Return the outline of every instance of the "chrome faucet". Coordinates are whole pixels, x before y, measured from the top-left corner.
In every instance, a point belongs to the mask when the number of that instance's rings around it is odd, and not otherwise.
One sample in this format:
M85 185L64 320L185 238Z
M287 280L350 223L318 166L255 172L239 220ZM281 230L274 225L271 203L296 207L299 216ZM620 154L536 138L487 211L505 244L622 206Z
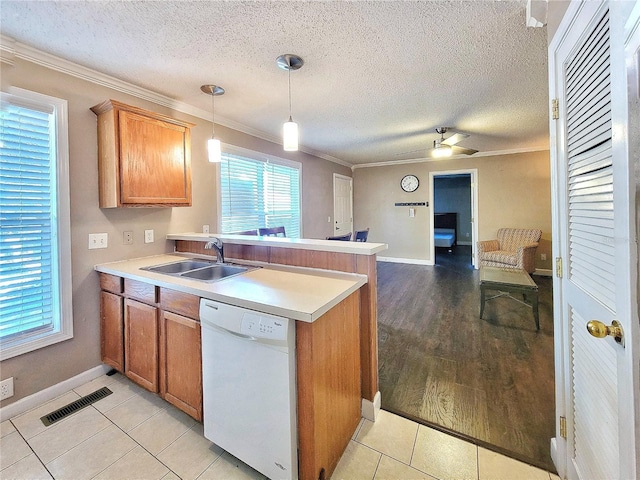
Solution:
M212 237L212 240L206 243L204 247L206 249L214 249L216 253L218 263L224 263L223 243L220 239L216 237Z

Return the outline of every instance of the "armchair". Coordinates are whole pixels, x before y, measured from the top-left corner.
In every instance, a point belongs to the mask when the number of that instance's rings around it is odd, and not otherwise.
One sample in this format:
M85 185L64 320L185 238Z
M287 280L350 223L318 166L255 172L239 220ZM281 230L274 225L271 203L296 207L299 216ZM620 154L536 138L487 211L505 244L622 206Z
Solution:
M541 230L535 229L526 229L502 228L498 230L497 239L478 242L478 253L481 266L490 266L515 269L522 269L532 274L535 270L535 254L541 235Z

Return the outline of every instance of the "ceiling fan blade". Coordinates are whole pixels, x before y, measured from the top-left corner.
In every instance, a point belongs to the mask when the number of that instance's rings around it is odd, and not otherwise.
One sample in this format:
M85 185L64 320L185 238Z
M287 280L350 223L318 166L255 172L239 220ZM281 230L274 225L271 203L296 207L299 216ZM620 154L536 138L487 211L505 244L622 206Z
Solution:
M470 135L462 133L456 133L454 134L443 141L441 142L444 144L452 146L469 137Z
M394 154L394 156L399 156L411 154L417 152L423 152L430 149L421 148L423 149L418 149L416 150L403 152Z
M453 145L452 147L451 145L452 151L452 153L456 155L462 154L471 155L478 152L478 150L471 149L463 147Z

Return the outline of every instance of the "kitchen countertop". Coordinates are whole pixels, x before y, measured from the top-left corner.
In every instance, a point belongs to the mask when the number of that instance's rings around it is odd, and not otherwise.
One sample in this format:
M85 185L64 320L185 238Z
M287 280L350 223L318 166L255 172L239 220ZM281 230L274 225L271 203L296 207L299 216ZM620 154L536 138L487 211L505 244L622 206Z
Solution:
M365 275L296 267L281 267L270 264L261 268L256 269L212 283L147 271L140 268L178 261L193 257L206 258L200 255L176 254L165 254L95 265L95 271L140 281L241 307L305 322L313 322L341 301L368 282ZM226 238L231 236L222 236L226 242L232 243Z
M215 237L220 239L225 243L276 247L307 250L325 251L335 253L346 253L362 255L373 255L378 253L387 249L388 245L383 243L361 242L350 242L330 240L310 239L290 238L259 236L238 235L189 232L191 233L169 234L165 237L169 240L178 240L208 242Z

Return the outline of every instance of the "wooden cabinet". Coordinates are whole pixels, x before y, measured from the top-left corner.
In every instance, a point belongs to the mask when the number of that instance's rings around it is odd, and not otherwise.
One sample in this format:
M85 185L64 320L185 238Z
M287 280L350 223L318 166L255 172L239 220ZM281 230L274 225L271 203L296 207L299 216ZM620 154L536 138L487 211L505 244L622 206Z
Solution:
M163 398L197 420L202 420L202 370L201 337L200 323L192 319L162 310L160 323L161 327L160 360L160 393Z
M298 417L299 479L330 478L361 418L361 379L359 315L360 303L359 292L355 292L312 323L296 322L297 389Z
M101 331L101 356L103 362L119 371L124 371L124 333L123 310L123 297L106 291L100 291Z
M202 421L202 390L201 335L199 319L199 297L165 288L159 288L151 284L101 273L100 278L101 290L101 340L102 360L146 389L159 394L166 400L197 420Z
M125 327L124 336L125 346L124 350L125 360L125 375L148 390L158 393L158 308L127 298L124 302L124 323Z
M191 206L192 198L190 129L194 124L177 120L170 117L131 106L112 100L108 100L90 109L98 116L98 158L99 180L99 208L130 207L158 207Z

